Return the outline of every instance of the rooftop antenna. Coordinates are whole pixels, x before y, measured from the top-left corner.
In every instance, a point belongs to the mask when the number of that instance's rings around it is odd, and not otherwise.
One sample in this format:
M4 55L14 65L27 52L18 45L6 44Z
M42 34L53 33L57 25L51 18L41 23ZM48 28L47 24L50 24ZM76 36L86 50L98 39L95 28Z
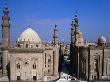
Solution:
M59 25L55 24L55 28L57 28L57 26Z

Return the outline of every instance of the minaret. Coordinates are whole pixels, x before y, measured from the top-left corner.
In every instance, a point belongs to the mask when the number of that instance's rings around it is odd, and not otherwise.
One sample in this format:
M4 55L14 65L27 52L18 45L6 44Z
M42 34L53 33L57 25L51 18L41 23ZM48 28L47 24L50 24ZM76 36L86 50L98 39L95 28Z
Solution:
M70 51L70 59L71 57L70 62L72 68L73 66L73 49L75 42L75 29L74 22L74 18L72 18L71 29L71 38Z
M71 30L71 39L70 52L70 57L71 59L70 60L71 66L73 70L71 71L74 73L75 77L79 78L79 46L78 48L79 44L78 46L79 42L80 38L79 40L80 37L78 36L81 36L79 29L78 18L77 11L73 20L72 18L72 22L71 27L72 25Z
M71 27L72 25L71 30L71 45L74 45L74 39L75 41L74 36L75 29L74 24L74 17L72 20Z
M53 70L54 72L54 76L57 76L55 77L59 76L59 53L58 40L58 32L57 25L55 25L54 32L54 37L53 35L54 42L53 49L54 47L53 56L54 60L53 63L54 61L54 66Z
M8 16L9 12L8 8L9 7L5 6L3 11L4 15L2 17L2 25L1 23L2 29L2 58L3 72L2 70L3 75L7 75L7 66L9 62L8 57L9 51L8 50L9 46L9 42L10 38L9 39L10 31L10 24L9 23L10 17Z
M84 63L85 66L85 62L83 57L86 57L81 55L84 55L82 54L84 50L83 51L83 47L85 50L86 48L84 48L84 45L83 36L82 32L80 32L79 28L79 24L77 12L76 13L74 19L72 21L71 27L72 25L71 30L71 38L70 53L70 59L71 57L70 61L72 70L73 68L72 73L73 73L75 77L79 79L80 78L82 78L81 73L85 72L81 70L83 70L82 68L84 68L84 70L86 69L84 67L83 64ZM83 75L84 77L86 76L84 75ZM83 63L81 62L83 61Z
M55 25L53 38L54 40L54 46L58 47L58 31L56 23Z

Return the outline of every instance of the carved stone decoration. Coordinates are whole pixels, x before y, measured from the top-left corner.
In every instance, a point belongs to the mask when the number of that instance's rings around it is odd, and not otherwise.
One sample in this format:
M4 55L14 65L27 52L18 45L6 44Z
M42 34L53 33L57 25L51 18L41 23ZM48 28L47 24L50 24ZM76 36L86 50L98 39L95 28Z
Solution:
M20 57L17 57L16 60L17 61L21 61L24 60Z
M25 66L29 65L30 60L26 58L24 58L22 62L23 66Z

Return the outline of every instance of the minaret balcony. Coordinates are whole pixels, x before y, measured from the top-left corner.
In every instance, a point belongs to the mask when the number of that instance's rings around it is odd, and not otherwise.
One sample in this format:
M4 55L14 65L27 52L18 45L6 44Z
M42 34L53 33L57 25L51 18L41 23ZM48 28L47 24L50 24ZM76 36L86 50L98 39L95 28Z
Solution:
M4 27L10 27L10 24L1 24L3 28Z
M53 38L58 38L58 36L53 36Z
M2 20L10 20L10 18L7 14L6 16L2 16Z
M54 31L58 31L58 29L54 29Z

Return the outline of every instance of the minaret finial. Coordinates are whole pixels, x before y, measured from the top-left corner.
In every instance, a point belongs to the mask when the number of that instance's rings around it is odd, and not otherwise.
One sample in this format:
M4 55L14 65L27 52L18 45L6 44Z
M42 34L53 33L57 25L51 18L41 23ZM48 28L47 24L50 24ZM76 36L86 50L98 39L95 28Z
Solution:
M59 25L55 24L55 28L57 28L57 26Z
M4 16L6 13L6 16L9 12L8 7L9 6L5 5L3 10Z
M75 16L75 18L78 17L78 13L76 9Z

